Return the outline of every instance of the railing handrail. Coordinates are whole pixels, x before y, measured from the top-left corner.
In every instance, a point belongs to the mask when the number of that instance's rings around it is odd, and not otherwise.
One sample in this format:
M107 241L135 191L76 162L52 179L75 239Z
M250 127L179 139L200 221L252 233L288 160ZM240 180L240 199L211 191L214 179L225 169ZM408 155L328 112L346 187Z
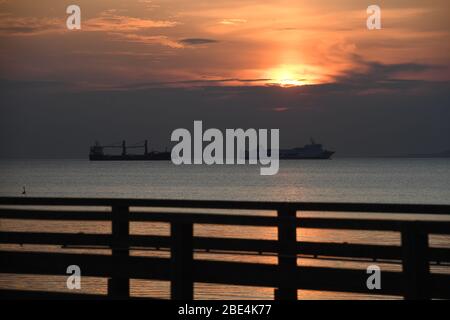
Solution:
M213 200L184 200L162 199L115 198L109 198L53 197L0 197L0 205L37 205L84 206L117 206L140 207L180 208L199 209L226 209L249 210L282 210L287 209L301 211L353 212L376 213L421 214L450 215L450 205L446 204L409 204L387 203L369 203L347 202L282 202L260 201Z
M378 213L427 214L450 215L450 205L439 205L291 202L277 202L129 199L0 197L0 219L112 221L112 230L110 234L80 234L0 232L0 243L38 243L54 244L59 242L102 245L111 248L111 255L49 253L0 251L6 262L0 265L0 271L8 273L58 274L65 272L64 265L74 257L88 265L88 275L110 277L108 284L108 295L113 298L129 298L130 288L129 277L135 277L145 279L170 280L172 299L193 299L193 282L202 282L276 287L275 299L297 299L297 289L309 289L366 293L365 285L358 278L365 273L360 270L319 267L305 267L297 265L297 255L303 253L359 258L363 257L375 259L383 257L402 261L402 272L384 272L384 279L389 278L389 286L376 294L402 294L409 299L437 297L450 297L450 276L429 273L429 261L450 261L450 248L430 248L428 234L450 234L450 221L439 221L408 219L389 219L321 217L300 217L296 215L297 211L351 212ZM398 231L401 236L401 246L384 246L303 242L297 241L297 228ZM198 237L193 234L194 224L277 226L278 237L277 241ZM265 248L278 256L278 265L200 260L194 259L194 250L203 248L221 250L249 250L260 252ZM276 216L241 214L178 212L165 212L159 209L148 212L130 210L131 207L201 209L220 209L276 211ZM130 234L130 222L152 221L170 223L170 236L139 236ZM145 246L170 247L171 258L154 258L129 256L133 246ZM111 208L107 212L92 210L94 206ZM83 210L69 210L69 206L83 207ZM38 206L56 206L53 210ZM150 264L154 264L149 274Z
M406 224L414 223L423 230L435 234L450 234L450 221L426 220L413 220L357 218L317 217L292 217L290 224L298 228L346 230L385 231L402 231ZM237 226L246 226L275 227L279 226L280 220L280 216L250 215L241 215L221 213L201 213L163 212L128 212L126 221L133 222L187 223L196 224L207 224ZM0 219L31 220L87 221L91 221L104 222L113 220L112 212L96 211L75 211L51 210L7 208L0 208Z

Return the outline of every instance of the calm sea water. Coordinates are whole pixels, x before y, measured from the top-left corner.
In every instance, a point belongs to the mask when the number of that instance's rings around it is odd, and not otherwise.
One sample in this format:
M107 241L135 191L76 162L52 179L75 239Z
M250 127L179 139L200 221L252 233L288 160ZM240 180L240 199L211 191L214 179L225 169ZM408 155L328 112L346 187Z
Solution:
M0 161L0 196L21 196L22 186L26 186L27 196L72 197L105 197L234 200L313 201L413 203L450 204L450 159L335 159L328 161L281 161L279 174L272 176L260 176L258 166L175 166L168 162L91 162L84 160L40 160ZM298 229L298 239L304 241L400 244L400 235L396 233ZM71 223L0 220L0 231L35 231L109 233L111 226L106 223ZM195 298L240 299L272 299L273 289L231 286L195 284ZM15 276L0 274L0 288L13 288L39 290L65 291L66 277L30 276ZM204 236L277 239L275 228L201 226L195 226L195 234ZM142 296L169 297L169 283L163 282L132 280L132 294ZM299 265L315 265L335 267L351 267L361 269L362 282L366 279L365 269L371 262L344 262L302 258L298 260ZM197 258L268 263L276 263L276 258L271 256L234 256L223 254L198 254ZM304 299L337 299L371 298L367 295L308 291L299 291L300 297ZM169 234L168 224L140 223L131 225L132 234ZM82 292L106 292L106 279L85 278L82 283ZM1 249L77 252L87 252L87 249L65 249L49 246L22 246L2 246ZM450 238L434 236L430 239L433 246L450 247ZM150 252L134 251L135 255L169 256L167 252ZM400 265L380 264L383 270L401 270ZM449 272L441 268L433 268L437 272ZM308 215L331 215L321 212ZM384 218L399 218L393 214ZM108 254L108 249L97 252ZM362 214L348 214L353 216Z
M84 160L41 160L19 161L0 161L0 195L19 196L22 191L22 186L26 186L27 196L76 197L110 197L239 200L312 201L388 202L450 204L450 159L335 159L332 160L281 161L279 174L272 176L260 176L258 166L176 166L168 162L91 162Z

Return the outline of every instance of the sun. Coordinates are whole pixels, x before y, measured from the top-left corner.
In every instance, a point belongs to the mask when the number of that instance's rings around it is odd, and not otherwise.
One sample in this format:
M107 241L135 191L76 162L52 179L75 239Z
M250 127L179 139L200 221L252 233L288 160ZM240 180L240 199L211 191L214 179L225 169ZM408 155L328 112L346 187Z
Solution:
M302 82L299 80L293 79L290 77L284 77L286 78L279 79L277 82L279 85L283 87L298 86L302 85Z
M281 67L274 69L268 71L268 77L271 79L270 83L285 87L300 86L306 84L302 80L299 73L294 66L282 66Z

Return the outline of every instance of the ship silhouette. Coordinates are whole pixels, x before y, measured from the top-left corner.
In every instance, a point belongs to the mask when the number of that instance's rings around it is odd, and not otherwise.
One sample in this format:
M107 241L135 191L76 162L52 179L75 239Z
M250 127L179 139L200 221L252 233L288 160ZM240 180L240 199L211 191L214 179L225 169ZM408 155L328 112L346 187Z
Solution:
M286 160L293 159L330 159L335 152L333 151L329 151L323 148L322 144L317 144L311 137L310 143L301 148L285 149L280 149L279 155L280 159L288 159Z
M145 140L143 145L136 145L127 146L125 139L121 145L111 144L113 145L101 145L97 140L94 145L90 147L89 160L92 161L166 161L171 160L171 153L167 151L162 152L158 151L154 151L148 152L148 142L149 141ZM121 154L105 154L104 151L106 149L118 149L116 148L122 149ZM144 149L143 154L132 154L128 153L128 149Z
M311 137L310 144L304 145L304 147L300 147L289 149L279 149L279 160L290 160L313 159L330 159L335 152L336 151L330 151L323 148L322 144L315 143L315 142ZM245 157L247 160L250 159L250 154L247 150L245 153ZM266 153L270 156L273 151L269 149ZM259 159L259 149L255 153Z

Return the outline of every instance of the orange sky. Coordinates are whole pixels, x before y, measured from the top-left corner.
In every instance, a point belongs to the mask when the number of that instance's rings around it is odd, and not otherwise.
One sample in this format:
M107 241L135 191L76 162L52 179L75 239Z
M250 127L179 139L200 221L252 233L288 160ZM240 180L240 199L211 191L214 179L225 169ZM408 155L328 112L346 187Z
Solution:
M193 1L183 0L137 0L133 1L117 0L94 1L90 0L71 1L51 0L32 1L14 0L0 1L0 75L7 79L65 81L88 87L104 87L127 84L162 82L166 84L181 81L230 79L220 84L296 85L332 82L350 72L364 72L365 62L374 61L386 64L412 63L437 65L435 69L395 76L410 79L450 80L450 45L449 0L427 1L405 0L376 2L382 9L382 30L366 30L367 2L355 0L336 1L328 0L313 1L289 0L274 1L238 0ZM82 9L82 31L67 31L65 23L67 5L77 3Z

